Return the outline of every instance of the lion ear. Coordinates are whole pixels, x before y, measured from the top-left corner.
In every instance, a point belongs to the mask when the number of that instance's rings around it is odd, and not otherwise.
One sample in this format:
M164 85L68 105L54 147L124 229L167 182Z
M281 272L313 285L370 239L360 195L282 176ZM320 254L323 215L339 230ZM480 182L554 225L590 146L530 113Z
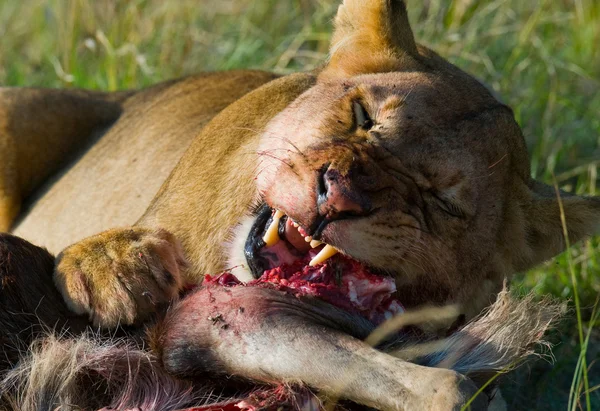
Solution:
M405 63L409 62L414 64L414 57L418 56L417 46L409 23L404 0L345 0L339 7L335 21L335 27L330 52L330 60L323 73L324 76L339 76L349 77L358 74L397 71Z
M565 250L566 244L561 214L564 215L564 226L567 230L568 240L571 245L587 237L600 233L600 197L582 197L559 191L560 203L555 188L539 182L533 181L529 188L531 201L523 205L524 217L525 222L526 250L521 250L524 254L518 259L520 263L515 267L518 271L522 271L551 258ZM562 213L560 204L562 202Z

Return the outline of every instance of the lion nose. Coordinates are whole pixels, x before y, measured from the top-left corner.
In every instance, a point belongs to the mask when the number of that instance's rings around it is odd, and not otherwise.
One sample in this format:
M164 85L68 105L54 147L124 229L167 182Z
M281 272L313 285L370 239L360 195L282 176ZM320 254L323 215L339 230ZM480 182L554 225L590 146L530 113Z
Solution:
M319 214L330 220L337 219L349 216L357 216L367 214L371 208L369 199L359 190L355 186L349 175L344 175L334 168L329 168L320 175L317 204Z

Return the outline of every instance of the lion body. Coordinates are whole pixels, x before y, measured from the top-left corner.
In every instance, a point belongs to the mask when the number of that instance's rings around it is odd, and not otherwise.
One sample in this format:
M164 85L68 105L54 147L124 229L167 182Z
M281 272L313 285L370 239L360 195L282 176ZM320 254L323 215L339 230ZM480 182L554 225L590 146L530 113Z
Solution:
M249 91L275 78L273 74L254 71L202 74L163 84L141 91L132 93L120 102L96 100L99 105L116 106L111 117L89 131L88 135L79 135L84 147L70 154L71 160L59 165L49 164L55 170L44 170L44 174L50 174L47 181L41 182L34 188L23 187L28 202L17 219L13 232L56 253L67 246L86 237L113 227L132 225L140 218L189 145L212 118L226 107ZM37 106L38 94L23 100L12 110L21 110ZM40 163L48 153L42 149L29 155L27 162ZM89 107L80 105L76 100L71 110L82 110L82 118L97 116L97 111L83 112ZM42 134L47 138L61 140L65 137L58 129L55 134ZM210 160L200 151L197 160L200 164ZM0 135L0 139L10 137L11 130L7 127ZM228 145L227 141L211 141L211 145ZM219 173L218 167L208 172ZM55 91L66 95L70 91ZM200 187L208 185L198 180ZM210 176L204 181L212 181Z

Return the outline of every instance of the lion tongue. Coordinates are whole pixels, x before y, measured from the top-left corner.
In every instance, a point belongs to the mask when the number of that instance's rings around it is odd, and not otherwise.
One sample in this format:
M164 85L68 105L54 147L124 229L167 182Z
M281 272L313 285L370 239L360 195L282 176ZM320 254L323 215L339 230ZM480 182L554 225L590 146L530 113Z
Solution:
M298 251L305 253L322 245L323 243L317 240L313 240L312 237L308 236L304 230L293 223L293 221L288 217L285 221L285 237L288 243L292 245ZM272 248L278 245L280 240L278 232L280 220L286 215L281 211L275 210L272 220L264 235L263 239L267 248ZM309 265L314 266L323 263L328 259L339 252L336 248L326 243L311 260Z
M285 237L287 241L299 251L306 252L311 249L311 239L307 240L307 237L303 236L298 228L294 226L292 220L288 218L285 225ZM279 225L280 221L285 215L281 210L275 210L271 222L267 228L263 237L266 247L274 247L280 240L278 230L279 232Z
M317 240L313 240L309 237L305 236L298 227L295 227L291 219L288 218L285 227L285 232L286 240L294 247L301 252L305 253L322 245L323 243ZM325 246L319 250L317 254L314 254L309 264L311 267L322 263L339 252L335 247L325 244Z
M294 227L292 221L289 217L286 222L285 229L285 237L288 242L298 250L304 253L310 251L311 247L309 243L305 241L305 239L296 227Z

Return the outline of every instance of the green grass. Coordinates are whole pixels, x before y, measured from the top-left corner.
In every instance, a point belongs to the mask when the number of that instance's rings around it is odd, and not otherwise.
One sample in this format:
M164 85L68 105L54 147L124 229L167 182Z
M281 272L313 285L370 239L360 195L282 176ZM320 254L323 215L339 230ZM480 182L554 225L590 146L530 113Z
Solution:
M125 1L107 0L0 0L0 85L98 88L111 90L142 87L167 79L204 70L218 70L245 67L262 68L284 73L314 67L325 59L337 0L137 0ZM423 1L409 0L411 18L417 39L491 86L500 97L513 108L526 137L532 160L532 175L551 184L554 176L562 188L581 194L596 194L600 159L600 1L590 0ZM600 388L586 395L581 364L586 363L589 390L600 384L600 334L592 310L600 293L600 240L592 239L538 268L518 276L516 283L521 288L573 301L576 283L580 305L581 325L576 320L575 310L550 339L559 345L554 348L555 365L539 362L504 379L509 381L506 394L512 409L567 410L570 396L576 408L600 409Z

